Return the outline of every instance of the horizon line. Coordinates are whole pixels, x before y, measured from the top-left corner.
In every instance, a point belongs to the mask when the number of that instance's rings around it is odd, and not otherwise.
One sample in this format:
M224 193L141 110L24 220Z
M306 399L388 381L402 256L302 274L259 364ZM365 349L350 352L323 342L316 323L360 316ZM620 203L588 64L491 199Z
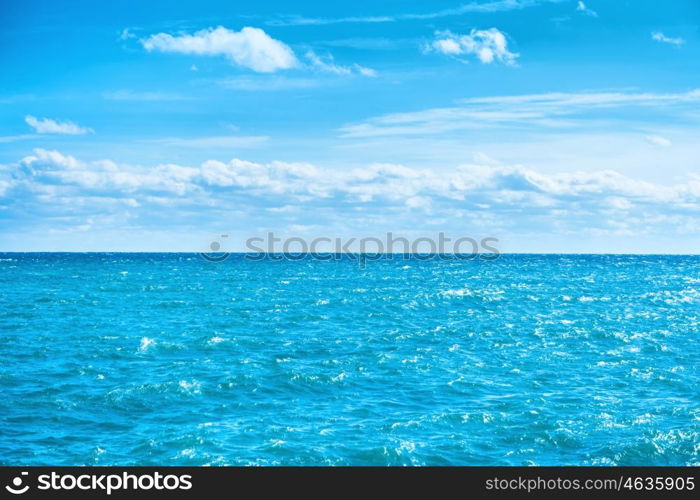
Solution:
M32 251L12 250L0 250L0 254L128 254L175 254L198 255L202 254L257 255L261 252L243 252L239 251L223 252L179 251L172 251L140 250L136 251L124 250L88 250L84 251L68 250ZM529 256L534 255L567 255L590 256L685 256L689 257L700 256L700 253L669 253L647 252L636 253L626 252L497 252L496 256L513 255ZM418 252L414 253L396 252L320 252L313 252L318 255L357 255L406 256L418 256L433 255L430 252ZM435 253L435 255L444 256L469 255L493 255L495 252L479 252L474 254ZM286 254L297 255L305 253L311 256L311 252L262 252L266 255L282 255Z

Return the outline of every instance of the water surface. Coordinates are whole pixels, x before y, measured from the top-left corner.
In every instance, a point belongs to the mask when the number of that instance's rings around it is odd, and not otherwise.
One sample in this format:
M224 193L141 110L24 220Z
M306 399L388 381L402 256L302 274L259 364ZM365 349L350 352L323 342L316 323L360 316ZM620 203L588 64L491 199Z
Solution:
M239 254L215 265L193 254L0 254L0 465L390 464L547 465L676 465L700 463L699 368L700 256L503 256L495 261L424 261L401 259L370 262L361 270L355 261L249 262Z

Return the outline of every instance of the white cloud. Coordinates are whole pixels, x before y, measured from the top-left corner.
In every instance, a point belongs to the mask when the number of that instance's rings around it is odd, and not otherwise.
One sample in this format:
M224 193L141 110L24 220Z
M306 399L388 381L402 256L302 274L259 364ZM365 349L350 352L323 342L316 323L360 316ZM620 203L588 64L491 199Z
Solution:
M354 67L361 75L369 77L376 77L378 74L376 70L356 64L354 64Z
M247 27L238 32L219 27L198 31L191 35L185 34L175 36L165 33L159 33L141 40L142 45L149 51L153 51L214 56L225 56L236 64L260 73L270 73L280 70L303 67L305 68L338 75L348 75L357 74L370 77L378 76L375 70L356 64L345 66L336 63L332 55L328 54L321 56L309 49L304 56L309 63L302 66L291 48L282 42L274 39L259 28ZM120 99L130 98L130 93L123 96L115 93L111 98ZM196 71L198 66L192 65L189 69Z
M330 55L328 55L323 58L319 56L313 51L309 50L305 55L312 67L326 72L337 74L348 75L352 73L351 69L343 66L339 66L334 63L334 58Z
M431 205L431 199L426 197L418 196L414 196L406 199L405 206L409 208L420 209L428 210Z
M660 32L651 32L651 38L656 41L677 46L683 45L685 42L685 40L679 37L677 38L668 37Z
M377 72L373 69L364 67L357 64L350 66L342 66L336 64L332 55L328 54L322 57L318 55L310 49L305 55L311 67L320 71L340 75L344 75L359 74L363 76L373 77L377 76Z
M25 118L25 122L33 128L38 134L53 134L78 135L94 132L92 129L80 126L70 121L57 121L46 118L39 119L31 115L27 115Z
M634 205L626 198L614 197L609 197L604 201L613 208L620 210L627 210L631 209Z
M670 147L673 143L668 139L664 137L656 135L648 135L650 136L646 136L646 140L652 144L659 146L666 147Z
M173 35L166 33L159 33L141 40L142 45L149 51L159 51L163 52L226 57L237 65L262 73L268 73L296 67L299 63L291 48L284 43L271 37L262 29L251 27L245 27L239 31L235 31L220 27L201 30L191 34Z
M505 34L495 28L484 30L472 29L470 33L466 35L455 34L449 31L442 31L436 32L436 39L429 44L427 49L451 56L473 55L486 65L495 61L508 65L514 65L519 54L508 51L508 43Z
M118 39L124 41L129 39L136 38L136 35L128 28L126 28L122 30Z
M14 183L10 180L4 179L0 179L0 197L4 196L5 193L12 187Z
M579 0L577 3L576 11L583 13L592 17L598 17L598 16L597 12L587 7L586 5L583 1Z
M117 164L110 160L83 162L54 150L35 149L33 155L23 158L20 163L21 170L25 175L25 180L31 181L28 186L39 192L50 192L55 196L64 191L63 195L75 194L69 188L78 187L82 189L82 194L99 195L114 197L124 196L139 192L144 195L154 191L184 195L188 190L196 188L191 182L198 170L171 164L161 165L146 170ZM49 191L46 186L54 186Z
M490 165L494 166L499 164L499 162L493 158L486 154L482 152L476 152L472 157L474 162L478 164Z

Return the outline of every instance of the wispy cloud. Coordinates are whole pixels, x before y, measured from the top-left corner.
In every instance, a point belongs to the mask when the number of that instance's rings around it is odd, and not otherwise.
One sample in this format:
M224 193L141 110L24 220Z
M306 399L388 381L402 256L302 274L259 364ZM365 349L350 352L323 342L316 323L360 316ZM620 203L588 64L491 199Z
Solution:
M332 55L328 54L324 56L319 56L314 51L310 50L306 52L305 56L312 68L322 71L338 75L346 75L359 74L364 76L373 77L377 76L377 72L374 70L354 63L352 66L345 66L336 64Z
M366 137L396 135L436 134L463 129L480 129L486 127L514 127L519 126L570 127L576 124L571 118L595 109L631 106L652 108L660 106L681 105L700 102L700 89L682 93L659 94L645 93L601 92L595 93L552 93L494 97L472 98L459 101L457 106L440 108L433 108L420 111L387 114L368 119L361 123L346 125L340 129L343 137Z
M455 34L449 31L436 31L436 39L426 47L426 51L432 51L451 56L459 56L472 55L485 64L489 64L495 61L508 65L513 65L519 54L508 51L508 42L505 34L496 28L492 28L485 30L472 29L470 33L465 35Z
M363 50L394 50L402 48L412 48L416 46L419 39L411 37L401 38L373 37L351 37L349 38L342 38L315 42L316 45L332 47L342 47Z
M262 29L251 27L245 27L239 31L235 31L220 27L201 30L191 34L172 35L167 33L161 33L155 34L141 40L142 45L149 51L226 57L236 65L250 69L257 72L268 73L295 67L299 64L291 48L284 43L271 37Z
M272 26L319 25L347 23L382 23L395 21L396 17L388 15L386 16L351 16L335 18L314 18L295 15L286 15L266 22L265 24Z
M130 28L124 28L120 33L118 39L122 41L125 41L131 39L137 38Z
M650 143L659 146L666 147L670 147L673 143L668 139L664 137L656 135L648 135L647 137L646 135L646 140Z
M598 13L595 11L589 8L583 1L579 0L577 3L576 11L577 11L583 14L593 17L598 17Z
M548 3L557 3L563 0L495 0L483 2L471 2L456 7L421 13L409 13L386 15L360 16L349 16L330 18L309 17L289 15L268 21L267 25L319 25L349 23L384 23L408 20L426 20L472 13L489 13L522 9Z
M263 78L259 76L250 76L246 75L226 78L216 80L216 84L221 87L226 89L246 91L250 92L267 91L274 91L315 88L323 84L320 79L300 77L278 76L267 76Z
M173 101L187 99L184 95L177 93L162 92L156 91L150 92L146 91L116 90L117 91L106 92L102 94L103 98L110 100L121 101Z
M4 136L0 136L0 143L9 143L23 140L32 139L39 137L39 135L35 134L19 134L21 135Z
M212 136L210 137L182 138L173 137L147 140L146 142L168 146L192 148L252 148L260 146L270 138L266 136Z
M655 41L672 45L677 46L683 45L685 42L685 40L679 37L675 38L666 36L661 32L651 32L651 38Z
M31 115L27 115L25 118L25 122L39 134L52 134L75 135L87 134L93 132L93 130L89 128L81 126L71 121L58 121L47 118L37 118Z

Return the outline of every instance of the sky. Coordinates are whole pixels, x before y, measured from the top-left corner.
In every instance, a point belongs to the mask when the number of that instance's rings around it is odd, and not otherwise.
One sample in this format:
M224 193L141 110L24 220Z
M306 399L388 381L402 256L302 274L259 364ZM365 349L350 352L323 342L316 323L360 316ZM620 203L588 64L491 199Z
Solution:
M245 239L273 232L282 237L377 237L389 232L410 238L437 235L496 237L502 252L591 253L698 253L700 244L700 3L695 0L526 0L338 2L125 1L109 2L24 0L0 2L0 68L0 251L199 251L223 233L230 251L243 250Z

